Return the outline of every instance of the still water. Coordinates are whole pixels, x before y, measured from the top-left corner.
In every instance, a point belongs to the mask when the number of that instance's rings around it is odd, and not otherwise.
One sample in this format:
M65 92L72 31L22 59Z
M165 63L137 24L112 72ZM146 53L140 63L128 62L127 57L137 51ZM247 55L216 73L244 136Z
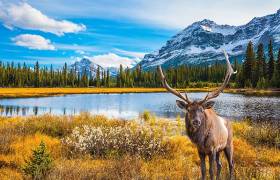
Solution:
M128 93L126 94L93 94L71 95L50 97L30 98L0 99L0 115L5 116L15 116L38 115L49 113L57 115L73 115L78 114L81 112L89 112L93 114L102 114L111 117L129 119L138 117L143 111L148 110L161 117L172 118L176 117L179 113L183 114L176 106L176 97L168 93ZM238 94L234 94L224 93L215 99L215 104L214 109L221 115L233 119L241 119L245 117L248 117L255 120L280 120L280 97L267 97L249 96ZM189 97L192 99L200 99L205 96L205 93L189 93Z

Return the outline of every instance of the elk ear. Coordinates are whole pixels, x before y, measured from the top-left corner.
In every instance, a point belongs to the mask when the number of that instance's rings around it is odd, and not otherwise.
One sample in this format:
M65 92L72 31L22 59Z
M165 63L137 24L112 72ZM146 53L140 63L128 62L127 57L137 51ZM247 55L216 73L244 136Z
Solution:
M185 110L187 106L187 105L184 101L176 100L176 103L179 108Z
M215 102L214 101L211 101L204 103L203 106L204 109L209 109L213 107Z

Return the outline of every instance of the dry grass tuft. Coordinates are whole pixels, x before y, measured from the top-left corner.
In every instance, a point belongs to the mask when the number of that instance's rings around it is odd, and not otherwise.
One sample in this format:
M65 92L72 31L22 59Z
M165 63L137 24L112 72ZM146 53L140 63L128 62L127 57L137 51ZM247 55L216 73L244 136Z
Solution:
M54 165L46 179L124 179L199 179L199 160L196 148L184 134L184 122L179 118L175 121L159 119L147 112L142 116L142 120L128 121L109 119L103 116L92 116L86 113L76 116L55 116L47 115L35 117L1 118L0 123L0 179L21 179L26 178L23 174L21 170L23 164L30 156L33 149L38 146L42 139L44 141L54 161ZM234 134L234 144L235 152L234 154L236 179L280 179L280 150L276 143L278 131L268 125L264 126L258 126L246 122L233 122ZM105 147L104 152L110 151L109 155L101 156L95 153L86 152L80 153L73 151L74 155L69 156L68 152L72 150L70 146L64 146L62 142L66 137L71 137L74 129L81 129L85 126L97 130L104 130L103 134L99 137L100 142L107 144ZM124 150L121 145L128 140L124 138L127 131L131 132L129 138L136 141L132 143L137 148L143 147L143 143L148 142L153 142L154 137L158 138L162 142L167 153L157 153L153 154L148 158L138 153L114 153L118 150ZM222 155L223 168L222 173L222 179L228 179L227 165L225 159ZM106 133L108 129L125 130L118 134ZM139 131L150 132L150 136L143 136L139 139ZM121 139L118 144L119 149L109 144L117 139ZM97 142L95 138L91 138L87 143L92 143ZM79 140L75 143L84 143Z

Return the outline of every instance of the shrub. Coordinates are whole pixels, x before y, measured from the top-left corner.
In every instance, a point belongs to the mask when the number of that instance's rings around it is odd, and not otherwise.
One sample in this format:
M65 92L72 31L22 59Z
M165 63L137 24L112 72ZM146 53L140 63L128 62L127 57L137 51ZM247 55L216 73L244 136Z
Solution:
M154 126L156 122L156 116L149 111L147 111L147 110L143 112L140 116L141 119L143 119L144 123L151 125L149 126Z
M49 153L47 152L45 143L42 141L38 147L34 150L33 149L33 154L29 161L27 161L25 167L24 165L23 170L25 174L30 176L34 179L42 179L51 168L52 166L52 158L51 158Z
M247 129L249 130L245 132L244 138L248 141L256 145L260 144L272 147L280 148L280 129L276 127L278 126L273 127L271 124L264 122L260 123L251 125L251 128Z
M69 152L72 154L76 152L90 153L93 156L123 155L124 154L139 155L145 158L150 158L156 155L163 155L167 153L168 149L164 142L163 136L159 133L155 133L151 128L143 126L135 126L135 127L127 125L123 127L96 127L84 126L80 128L78 127L73 130L72 134L64 139L63 143L70 147L71 151Z
M267 122L266 121L262 122L255 123L248 119L245 120L245 121L233 123L234 132L234 136L241 137L250 143L254 145L262 146L266 146L280 149L280 132L279 125Z
M257 87L258 89L262 89L267 88L268 84L267 86L267 80L266 82L265 78L262 77L262 78L258 80L257 85Z
M250 80L248 79L246 80L245 81L244 87L245 86L247 88L252 88L252 84Z

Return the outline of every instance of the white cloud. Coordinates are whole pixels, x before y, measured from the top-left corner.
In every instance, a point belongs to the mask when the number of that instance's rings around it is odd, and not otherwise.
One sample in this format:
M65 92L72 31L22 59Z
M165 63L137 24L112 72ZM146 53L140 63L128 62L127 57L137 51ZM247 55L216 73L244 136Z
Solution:
M91 60L93 62L103 67L110 67L119 68L120 64L122 64L124 68L128 67L130 68L134 66L138 61L137 59L127 58L129 57L123 57L113 53L107 53L109 54L98 55L91 57L85 57Z
M34 8L27 3L25 2L21 2L19 3L0 3L0 20L2 20L4 24L4 26L10 29L17 27L22 29L35 30L40 30L40 31L52 33L60 36L65 34L66 33L77 33L77 32L85 30L87 28L82 24L76 24L69 21L64 20L60 21L53 19L45 15L40 11Z
M162 27L173 28L183 28L196 21L208 18L222 24L240 25L246 23L254 17L257 16L261 16L276 12L280 5L280 1L278 0L230 0L171 0L123 0L119 1L113 0L93 0L95 1L85 0L75 4L76 0L49 0L47 1L29 0L29 2L45 10L49 13L59 16L70 17L93 17L113 19L117 19L121 18L139 21L142 23L147 24L158 25Z
M84 55L87 53L85 51L81 50L77 50L75 51L77 54Z
M56 45L55 43L56 48L62 50L72 50L77 52L80 51L80 52L83 51L92 52L97 50L97 47L93 46L82 45L72 44L61 44L57 43Z
M146 53L142 52L127 51L125 50L115 48L114 50L118 53L126 56L137 58L142 59Z
M42 50L55 50L55 48L52 44L50 40L38 35L27 34L24 34L17 36L11 39L16 45L29 48L29 49Z

